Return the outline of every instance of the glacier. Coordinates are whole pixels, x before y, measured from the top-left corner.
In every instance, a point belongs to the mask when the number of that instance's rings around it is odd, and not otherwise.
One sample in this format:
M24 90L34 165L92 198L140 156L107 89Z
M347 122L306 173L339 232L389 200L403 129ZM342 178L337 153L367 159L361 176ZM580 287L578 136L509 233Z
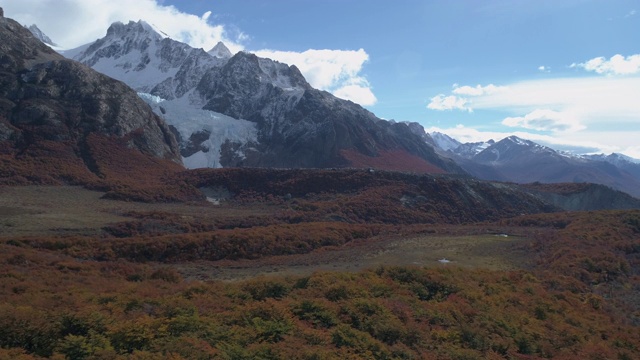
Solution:
M190 100L192 93L174 100L166 100L152 94L139 92L138 95L150 105L154 112L175 128L183 139L189 139L194 133L203 132L209 133L209 138L201 144L207 149L182 158L184 166L190 169L201 168L222 168L220 160L222 145L227 142L244 144L257 142L258 131L256 123L241 119L237 119L217 112L196 108ZM241 150L237 150L237 155L242 158L244 154Z

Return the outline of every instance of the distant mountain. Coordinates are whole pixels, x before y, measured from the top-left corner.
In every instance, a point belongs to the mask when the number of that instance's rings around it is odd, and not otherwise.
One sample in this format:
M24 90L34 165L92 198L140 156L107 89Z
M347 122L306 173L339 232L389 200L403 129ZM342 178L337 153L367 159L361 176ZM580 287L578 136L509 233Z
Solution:
M453 150L459 147L459 146L463 144L456 140L445 134L438 132L433 132L429 134L437 147L445 151Z
M27 27L25 24L25 27L32 33L35 38L48 45L53 46L58 46L52 40L37 27L37 25L33 24Z
M623 191L636 197L640 197L640 178L636 176L637 164L623 157L615 156L599 158L585 156L581 157L568 155L528 140L522 139L516 136L510 136L497 142L475 143L462 144L456 148L448 151L449 155L463 168L471 174L481 179L527 183L537 182L546 183L592 183L605 185L615 189Z
M25 28L13 20L0 16L0 84L0 152L0 184L78 184L89 185L107 190L116 187L125 187L134 182L145 183L146 191L153 191L147 178L183 170L176 141L168 126L125 84L99 73L80 63L66 59L38 40Z
M64 54L132 86L173 129L179 140L184 163L188 168L211 167L279 167L290 168L367 167L396 170L441 173L446 172L460 173L465 172L452 161L441 157L404 123L393 123L380 119L358 105L312 88L295 66L291 66L243 52L232 55L221 42L208 52L170 39L144 21L112 24L104 38Z
M598 155L583 155L582 157L590 160L597 161L603 161L612 164L621 169L629 173L638 179L640 179L640 160L635 159L624 155L616 153L613 153L609 155L600 154Z

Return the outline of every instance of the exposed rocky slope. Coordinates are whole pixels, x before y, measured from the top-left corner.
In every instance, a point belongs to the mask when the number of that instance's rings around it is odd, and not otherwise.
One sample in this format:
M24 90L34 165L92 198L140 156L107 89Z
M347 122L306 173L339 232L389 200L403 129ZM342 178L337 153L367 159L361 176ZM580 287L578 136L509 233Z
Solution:
M174 127L178 135L185 164L190 168L205 167L280 167L291 168L362 167L440 173L447 172L460 173L465 172L453 162L438 155L404 124L391 123L378 118L358 105L312 88L297 68L242 52L232 55L221 42L208 52L193 48L165 37L151 25L141 21L126 24L118 23L112 25L103 39L64 54L106 74L126 82L136 90L150 95L142 95L167 122Z
M66 59L35 38L30 31L11 19L0 17L0 24L0 110L0 154L2 158L2 183L112 183L125 179L132 181L134 175L149 167L157 168L160 174L166 169L181 170L179 151L175 138L167 126L136 93L123 83L101 74L82 64Z

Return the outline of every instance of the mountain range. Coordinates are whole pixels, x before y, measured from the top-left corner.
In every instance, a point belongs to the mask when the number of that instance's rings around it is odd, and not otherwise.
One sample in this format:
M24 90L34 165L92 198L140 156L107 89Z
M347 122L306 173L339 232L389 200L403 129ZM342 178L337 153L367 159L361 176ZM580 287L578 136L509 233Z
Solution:
M337 98L329 93L312 88L297 68L241 51L233 56L222 42L207 52L170 39L154 26L143 21L112 24L104 37L92 43L64 52L65 56L83 63L134 88L171 127L180 145L183 162L188 168L217 167L267 167L290 168L365 167L395 170L437 173L464 173L453 161L440 156L405 124L382 120L355 103Z
M602 155L573 155L557 151L548 147L514 136L510 136L496 142L492 140L487 142L469 143L462 144L444 134L438 133L432 133L433 144L439 153L451 158L470 174L481 179L525 183L539 182L544 183L593 183L605 185L630 194L636 197L640 197L640 164L633 159L620 154Z
M640 198L640 163L620 154L572 156L515 136L496 141L463 144L445 134L427 133L420 124L382 120L358 105L312 88L297 68L245 52L234 54L222 43L207 51L172 40L154 26L143 21L126 23L115 23L110 26L105 37L75 49L64 51L65 55L110 77L100 77L73 61L66 60L40 42L54 43L34 25L21 32L21 36L30 39L7 41L3 50L21 49L13 63L29 59L29 63L12 69L25 82L16 88L7 87L2 95L5 99L4 113L0 115L2 138L11 141L10 152L26 154L34 148L43 146L52 151L53 144L33 139L70 139L70 150L95 177L104 178L106 173L89 154L92 143L86 137L100 134L112 139L119 137L120 144L148 155L183 163L187 168L246 167L307 168L356 167L416 172L468 174L480 179L521 183L599 183ZM64 117L42 98L36 101L26 96L16 99L20 87L32 83L51 96L58 96L65 100ZM58 63L74 74L59 85L52 78ZM96 114L96 125L80 124L73 114ZM87 92L98 89L105 93L99 96L104 102L83 100ZM44 127L25 127L23 122L34 118ZM91 83L89 87L77 86L73 79L78 76L82 84ZM104 120L105 114L119 118L116 122ZM13 21L3 18L8 27L13 29ZM122 85L116 79L134 88L135 93ZM13 180L22 178L25 174L12 174ZM57 80L66 77L58 74Z

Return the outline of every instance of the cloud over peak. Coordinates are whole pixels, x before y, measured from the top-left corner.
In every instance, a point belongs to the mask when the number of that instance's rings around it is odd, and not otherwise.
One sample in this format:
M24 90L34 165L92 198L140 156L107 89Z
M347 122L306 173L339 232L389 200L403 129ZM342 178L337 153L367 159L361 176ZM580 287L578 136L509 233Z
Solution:
M210 22L214 17L212 11L207 11L200 15L185 13L173 6L163 5L163 0L116 0L104 1L68 0L45 1L39 0L5 0L2 5L7 16L26 24L35 24L62 47L69 49L92 42L104 36L108 27L116 21L124 22L143 20L155 26L172 39L186 43L193 47L209 50L221 40L233 54L242 50L247 51L244 44L248 36L233 26L227 26ZM366 106L375 104L377 100L367 79L361 74L364 64L370 59L365 49L353 50L311 50L299 52L267 50L251 51L260 56L297 66L310 84L317 88L331 92L337 96Z

